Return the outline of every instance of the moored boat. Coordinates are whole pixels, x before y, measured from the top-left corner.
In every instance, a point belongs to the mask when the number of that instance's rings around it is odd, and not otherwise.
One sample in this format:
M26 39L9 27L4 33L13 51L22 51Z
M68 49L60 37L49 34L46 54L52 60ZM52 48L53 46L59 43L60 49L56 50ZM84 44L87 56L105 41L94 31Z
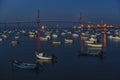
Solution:
M38 53L35 54L38 59L49 60L53 60L54 58L53 54L52 56L45 56L44 53L39 53L37 54Z
M13 60L12 63L13 67L23 69L30 70L34 70L39 68L37 64L33 64L27 63L21 61L15 60Z

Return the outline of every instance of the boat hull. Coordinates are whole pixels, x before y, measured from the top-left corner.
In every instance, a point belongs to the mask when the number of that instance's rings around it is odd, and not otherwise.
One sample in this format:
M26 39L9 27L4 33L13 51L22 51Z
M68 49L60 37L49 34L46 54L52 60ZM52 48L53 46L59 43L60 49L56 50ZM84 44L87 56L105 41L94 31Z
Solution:
M43 56L39 54L36 54L36 57L39 59L48 60L52 60L53 59L52 56Z

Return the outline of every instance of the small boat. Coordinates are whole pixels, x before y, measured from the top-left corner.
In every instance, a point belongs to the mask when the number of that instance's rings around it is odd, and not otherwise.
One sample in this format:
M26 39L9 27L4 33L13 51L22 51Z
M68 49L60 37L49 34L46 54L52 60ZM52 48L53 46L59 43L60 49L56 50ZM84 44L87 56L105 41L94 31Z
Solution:
M94 38L92 37L88 40L97 42L97 38Z
M86 44L90 47L101 48L104 46L101 44Z
M50 39L47 37L40 37L40 41L48 41Z
M61 35L66 35L66 33L64 32L62 32Z
M12 63L13 67L21 69L30 70L34 70L39 68L37 64L35 64L25 63L21 61L13 60Z
M50 56L45 56L44 53L39 53L37 54L38 53L35 54L38 59L49 60L53 60L55 56L54 55Z
M116 36L111 38L114 40L120 40L120 37L118 36Z
M57 38L59 36L56 34L52 34L52 38Z
M71 39L64 39L65 43L73 43L73 40Z
M21 38L17 35L13 37L16 39L18 39Z
M79 35L75 33L71 35L73 36L72 37L76 38L80 36Z

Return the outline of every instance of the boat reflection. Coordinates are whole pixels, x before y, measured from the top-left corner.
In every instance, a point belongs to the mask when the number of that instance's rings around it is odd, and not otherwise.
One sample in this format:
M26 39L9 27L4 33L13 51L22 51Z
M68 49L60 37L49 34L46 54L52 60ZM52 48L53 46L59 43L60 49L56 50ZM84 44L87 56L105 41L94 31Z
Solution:
M50 63L54 65L54 64L58 62L55 60L47 60L37 59L37 63L41 66L45 66L43 65Z
M82 56L95 57L102 59L103 59L104 55L104 54L103 50L99 50L101 51L85 51L87 52L83 51L84 52L81 51L80 50L78 55L79 57Z
M92 47L88 47L88 50L102 50L104 48L98 48Z

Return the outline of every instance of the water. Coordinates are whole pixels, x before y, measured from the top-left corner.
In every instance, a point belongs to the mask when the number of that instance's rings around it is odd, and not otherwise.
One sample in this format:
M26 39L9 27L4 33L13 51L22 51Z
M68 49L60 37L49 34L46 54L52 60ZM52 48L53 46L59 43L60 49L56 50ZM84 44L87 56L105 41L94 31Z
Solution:
M52 39L52 40L45 42L46 41L41 41L41 47L42 51L49 55L54 54L57 56L57 60L55 63L49 62L43 62L41 66L40 64L40 70L38 71L31 71L17 70L13 70L11 65L11 61L14 59L20 60L31 63L36 63L37 60L35 54L34 54L37 48L36 49L37 44L36 42L36 38L29 38L31 37L21 35L19 40L21 44L13 46L10 42L13 40L13 37L10 37L2 42L0 42L0 66L1 64L0 73L0 80L74 80L72 79L81 80L79 79L86 80L90 80L88 79L95 80L119 80L120 78L119 76L120 72L120 55L119 53L120 41L114 41L107 38L105 52L105 56L102 58L87 56L78 56L80 50L80 46L79 37L77 38L73 38L73 37L69 35L65 36L59 36L59 38L57 39ZM65 44L63 39L66 37L68 37L74 40L74 43L72 44ZM62 44L60 45L55 45L51 44L51 41L53 40L58 40L62 41ZM83 43L83 47L87 50L86 44L85 46Z

